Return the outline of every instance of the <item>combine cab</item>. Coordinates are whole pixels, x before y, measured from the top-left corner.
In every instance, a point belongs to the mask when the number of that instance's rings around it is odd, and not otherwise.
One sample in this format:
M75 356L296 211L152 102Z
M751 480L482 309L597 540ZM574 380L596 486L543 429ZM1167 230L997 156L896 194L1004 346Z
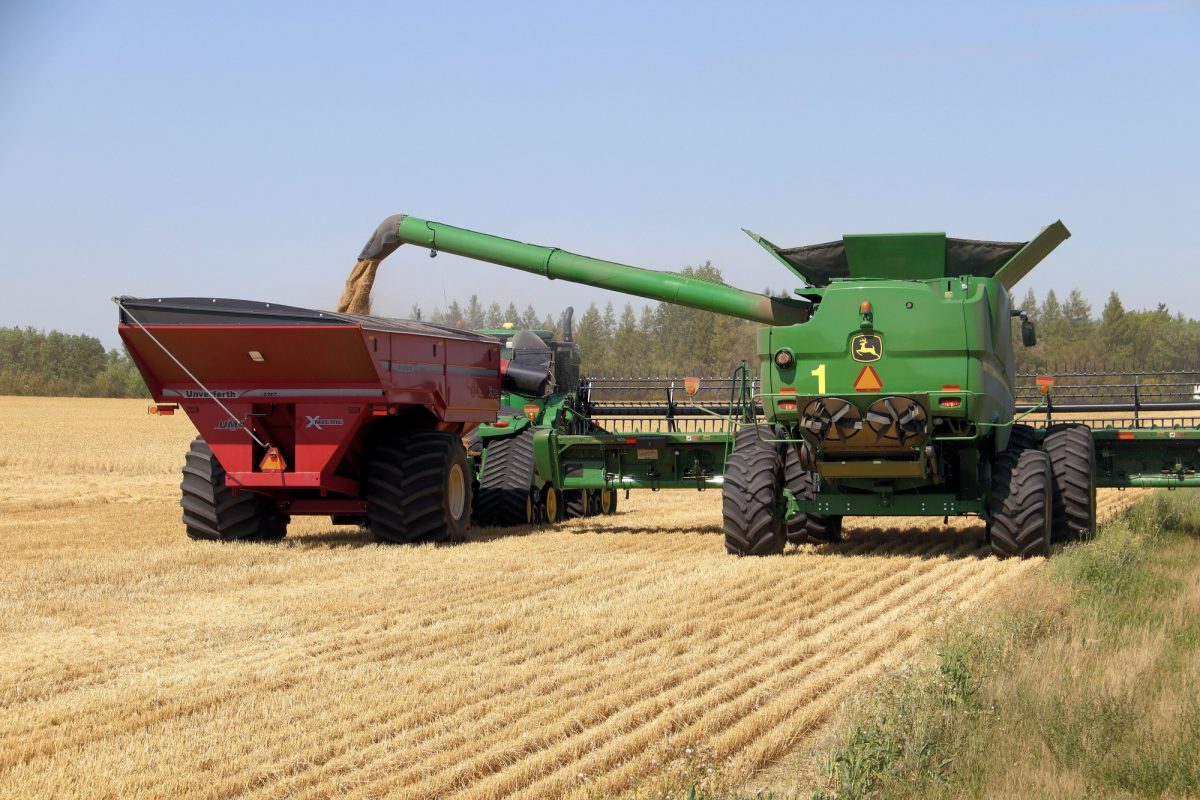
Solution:
M182 484L184 519L188 535L196 539L246 540L282 538L291 514L329 515L337 521L366 523L380 540L391 542L440 542L462 537L470 522L472 481L461 437L480 423L495 421L500 395L499 342L487 336L444 326L235 300L187 298L121 299L119 332L155 399L151 412L172 413L181 407L200 431L186 458Z

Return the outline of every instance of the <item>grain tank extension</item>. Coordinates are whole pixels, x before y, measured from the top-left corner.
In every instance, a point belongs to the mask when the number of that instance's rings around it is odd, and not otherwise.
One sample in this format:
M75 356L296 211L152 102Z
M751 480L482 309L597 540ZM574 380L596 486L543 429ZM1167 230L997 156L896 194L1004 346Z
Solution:
M798 514L810 540L837 537L844 515L977 515L986 520L993 552L1004 556L1046 554L1053 539L1089 536L1095 527L1096 443L1087 426L1067 424L1036 430L1015 420L1013 326L1019 317L1024 343L1033 343L1033 328L1010 304L1010 289L1071 234L1058 221L1027 242L999 242L956 239L941 233L857 235L818 245L786 248L746 232L804 284L793 298L770 297L679 275L628 266L484 234L400 214L383 221L359 258L374 265L404 243L539 274L760 322L757 353L762 417L737 429L722 481L725 538L728 551L741 555L777 553L784 548L784 519ZM1169 456L1181 481L1194 480L1195 441L1188 441L1185 457Z

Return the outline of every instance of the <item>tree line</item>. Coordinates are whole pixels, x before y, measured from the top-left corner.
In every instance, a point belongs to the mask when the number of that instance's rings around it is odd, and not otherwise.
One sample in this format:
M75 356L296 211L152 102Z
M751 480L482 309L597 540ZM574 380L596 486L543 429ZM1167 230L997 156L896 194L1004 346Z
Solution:
M115 349L106 351L99 339L91 336L13 327L0 329L0 394L13 395L101 397L148 397L148 392L136 368L126 353Z
M1153 310L1125 310L1117 292L1112 292L1098 317L1078 289L1061 301L1052 289L1040 300L1031 289L1012 307L1026 312L1037 328L1038 344L1030 349L1020 346L1019 325L1012 326L1019 372L1058 371L1090 366L1143 371L1196 369L1200 360L1200 321L1169 311L1164 303ZM728 376L744 360L755 365L757 323L665 303L649 304L637 312L629 302L618 311L610 301L602 308L593 303L574 316L574 337L582 352L584 374L596 377L668 375ZM0 328L0 394L112 397L146 397L148 393L135 366L123 350L105 350L98 338L30 328ZM550 330L562 337L561 316L540 313L531 304L521 311L511 302L504 308L497 301L484 306L474 294L463 304L455 302L424 315L420 306L412 306L410 318L475 329L496 328L509 321L516 327ZM688 277L722 283L721 271L709 263L681 270Z
M1026 373L1098 368L1131 371L1200 369L1200 321L1169 311L1165 303L1152 310L1126 310L1117 292L1112 292L1098 317L1079 289L1070 291L1062 301L1052 289L1040 300L1030 288L1019 302L1010 297L1012 309L1024 311L1035 326L1038 342L1033 348L1020 345L1020 327L1014 320L1012 332L1018 372ZM585 374L597 377L692 374L713 377L727 377L744 360L755 365L758 324L718 314L662 303L646 305L638 314L628 302L618 311L610 301L602 309L593 303L575 317L575 339L583 354ZM552 330L561 337L561 325L553 316L541 314L531 306L519 313L511 302L504 312L496 302L485 309L474 294L466 304L452 303L445 311L435 308L428 319L437 323L474 328L497 327L508 321L516 326ZM683 269L682 275L723 283L720 270L708 263ZM417 318L422 310L414 305L412 315Z

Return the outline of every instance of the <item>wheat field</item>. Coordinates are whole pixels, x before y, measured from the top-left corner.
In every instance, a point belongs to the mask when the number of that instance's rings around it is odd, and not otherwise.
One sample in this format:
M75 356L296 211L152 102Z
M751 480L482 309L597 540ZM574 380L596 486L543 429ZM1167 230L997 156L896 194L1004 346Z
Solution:
M1002 562L986 556L977 520L847 520L848 540L765 559L737 559L723 554L719 492L633 493L613 517L571 521L556 529L473 530L466 545L385 548L352 527L336 527L323 518L297 518L283 544L224 545L186 541L178 515L179 466L194 431L185 416L150 418L139 401L0 398L0 796L51 797L199 796L464 798L662 796L684 785L748 787L786 756L812 743L840 705L919 656L932 622L973 605L1023 573L1044 568L1041 559ZM1102 492L1103 512L1115 513L1137 494Z

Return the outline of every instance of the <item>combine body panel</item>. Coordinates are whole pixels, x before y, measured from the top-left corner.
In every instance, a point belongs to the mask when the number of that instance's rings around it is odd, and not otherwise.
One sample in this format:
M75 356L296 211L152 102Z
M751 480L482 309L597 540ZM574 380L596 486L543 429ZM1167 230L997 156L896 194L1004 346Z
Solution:
M177 404L186 412L224 472L224 486L267 496L286 514L325 514L346 517L366 517L368 492L364 479L374 448L383 437L428 430L456 438L482 422L494 420L499 405L500 371L499 345L494 339L467 331L421 323L308 310L248 301L183 298L139 299L121 298L120 334L158 404ZM262 464L268 448L274 448L287 466L281 471L264 470Z

